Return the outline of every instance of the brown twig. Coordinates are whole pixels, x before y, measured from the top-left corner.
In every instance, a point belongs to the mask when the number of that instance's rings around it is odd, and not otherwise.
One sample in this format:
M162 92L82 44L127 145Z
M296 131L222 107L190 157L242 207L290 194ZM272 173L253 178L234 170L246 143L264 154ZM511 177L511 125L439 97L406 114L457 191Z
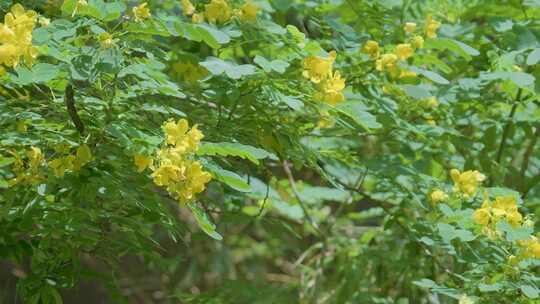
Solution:
M73 88L71 84L68 84L65 91L65 102L68 112L69 115L75 126L77 130L81 136L84 136L85 127L78 114L77 110L75 106L74 97L74 93Z

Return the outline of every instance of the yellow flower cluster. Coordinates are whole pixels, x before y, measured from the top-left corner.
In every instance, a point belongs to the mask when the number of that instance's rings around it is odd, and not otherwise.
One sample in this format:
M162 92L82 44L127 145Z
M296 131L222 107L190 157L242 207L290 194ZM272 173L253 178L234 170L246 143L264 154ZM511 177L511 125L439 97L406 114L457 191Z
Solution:
M516 201L515 197L511 196L500 197L496 197L494 202L490 202L486 194L486 196L482 205L482 206L473 213L473 218L476 223L485 226L492 224L496 224L499 220L504 219L515 228L521 225L523 218L521 214L518 210Z
M132 12L136 22L141 22L147 19L151 18L151 13L147 2L145 2L137 6L133 7Z
M61 178L64 176L67 171L71 171L76 172L80 171L83 166L92 161L93 157L90 149L85 143L76 149L75 155L71 154L53 159L54 160L49 161L48 166L52 169L55 176Z
M429 197L432 203L435 204L445 201L448 199L448 195L442 190L438 189L435 189L435 190L431 192Z
M203 135L195 124L190 130L187 120L182 119L177 122L170 120L165 123L163 127L165 134L165 143L163 147L157 151L155 159L157 165L154 167L149 159L144 157L135 157L135 161L139 171L143 171L147 166L153 171L152 176L156 185L165 187L170 194L182 203L186 203L193 199L196 194L204 191L206 185L211 179L210 173L204 171L200 162L190 158L197 150Z
M4 16L4 23L0 23L0 63L8 67L17 67L22 57L27 65L32 65L38 54L37 50L32 44L32 33L37 21L37 12L30 10L26 11L19 3L12 6L11 11ZM1 72L4 68L0 66Z
M39 148L32 146L26 153L26 163L17 151L10 151L14 158L14 162L12 168L15 178L11 179L8 183L9 186L13 186L19 184L33 184L40 180L42 177L39 172L39 168L42 164L44 160L43 154Z
M316 56L309 56L303 60L303 69L304 67L303 75L312 82L319 85L320 91L316 94L316 98L333 106L344 100L344 96L342 92L345 87L345 79L341 78L340 71L333 71L333 65L337 56L336 51L331 51L327 58Z
M101 47L105 49L114 46L114 41L111 34L110 34L106 32L103 32L99 34L98 39L99 42Z
M387 53L381 55L380 47L378 41L370 40L365 43L361 50L365 54L369 55L372 60L375 60L375 66L378 71L387 71L391 77L397 77L401 78L410 77L415 77L416 73L409 71L400 69L398 63L400 61L405 61L414 55L415 49L423 48L424 44L424 38L418 34L408 38L410 40L406 43L400 43L395 47L393 52ZM425 31L426 37L431 38L436 37L436 31L441 24L428 15L426 22ZM417 30L417 24L412 22L408 22L402 27L407 35L412 34Z
M428 15L426 19L425 26L424 30L425 32L426 37L431 38L435 38L437 37L437 33L436 32L440 26L441 25L439 21L433 20L433 19L431 15Z
M213 0L208 4L206 4L204 13L197 13L194 6L190 0L182 0L181 3L183 14L187 16L192 16L192 22L197 23L202 23L205 19L211 23L224 23L230 20L234 16L238 17L239 20L245 22L251 22L256 21L260 7L248 0L238 9L232 10L227 0Z
M465 197L471 197L475 195L478 187L485 179L485 176L481 173L475 170L470 170L462 172L456 169L452 169L450 172L451 177L454 183L454 192L457 192L461 194Z
M519 246L520 246L522 251L521 256L523 258L531 258L540 259L540 245L538 241L537 237L533 236L528 240L524 240L518 241Z

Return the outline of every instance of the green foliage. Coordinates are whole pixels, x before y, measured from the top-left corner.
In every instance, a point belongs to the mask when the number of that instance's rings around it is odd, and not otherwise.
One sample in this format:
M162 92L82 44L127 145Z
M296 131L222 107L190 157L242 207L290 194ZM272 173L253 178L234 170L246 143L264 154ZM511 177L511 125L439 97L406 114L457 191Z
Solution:
M0 257L7 271L1 273L0 302L49 303L77 302L150 303L536 303L540 300L540 249L537 219L540 214L540 85L540 5L539 1L351 0L191 0L193 12L184 0L147 1L148 16L142 1L98 0L0 1L2 17L18 2L35 13L15 14L18 26L7 17L0 36ZM157 160L171 133L163 124L184 119L204 134L201 143L180 131L178 149L195 148L181 160L196 163L212 175L212 181L184 187L196 194L185 203L156 181ZM178 174L184 182L193 172L187 169ZM90 283L90 292L80 288Z

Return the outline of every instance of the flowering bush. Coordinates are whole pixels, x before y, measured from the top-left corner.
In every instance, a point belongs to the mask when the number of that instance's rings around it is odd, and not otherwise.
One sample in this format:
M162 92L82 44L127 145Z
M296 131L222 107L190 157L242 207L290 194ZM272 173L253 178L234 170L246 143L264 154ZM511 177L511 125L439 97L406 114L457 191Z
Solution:
M540 102L536 95L540 56L539 1L475 1L223 0L140 1L134 0L8 0L0 3L4 20L0 27L0 254L2 261L0 298L11 303L540 303L540 248L537 218L540 214Z

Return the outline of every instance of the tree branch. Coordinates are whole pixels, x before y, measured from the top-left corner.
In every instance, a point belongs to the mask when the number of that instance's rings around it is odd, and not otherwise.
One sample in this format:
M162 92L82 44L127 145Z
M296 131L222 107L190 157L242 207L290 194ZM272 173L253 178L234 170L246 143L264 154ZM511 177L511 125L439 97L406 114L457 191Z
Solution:
M73 88L71 84L68 84L65 90L65 96L64 98L68 113L75 126L77 130L81 136L84 136L85 127L78 114L74 101L74 93Z

